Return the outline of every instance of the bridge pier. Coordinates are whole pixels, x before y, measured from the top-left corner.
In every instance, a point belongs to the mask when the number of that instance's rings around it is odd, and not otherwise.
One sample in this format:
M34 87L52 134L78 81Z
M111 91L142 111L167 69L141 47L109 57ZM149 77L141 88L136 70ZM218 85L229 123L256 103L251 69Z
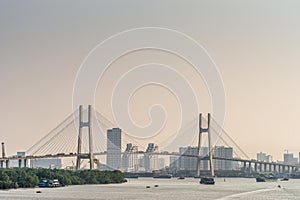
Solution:
M248 164L249 168L248 166L248 174L250 175L251 174L251 170L252 164L250 161Z
M27 165L27 159L24 159L24 166L26 169Z
M262 163L259 163L259 171L262 172Z
M0 168L3 168L4 161L2 159L0 162Z
M257 162L255 162L254 165L254 171L257 172Z
M213 158L213 149L211 145L210 125L210 113L208 113L207 126L207 128L202 128L202 115L200 112L199 117L199 126L198 151L197 168L197 176L200 176L201 172L200 173L201 163L200 154L202 142L202 134L205 132L207 132L208 140L209 158L210 175L214 177L214 173Z
M21 168L22 166L22 160L20 158L18 161L18 167Z
M243 161L243 167L245 174L247 172L247 168L246 161Z
M6 167L7 169L10 168L10 161L8 160L6 160Z
M79 121L78 144L77 153L76 170L79 170L80 168L81 163L81 159L89 159L90 163L90 168L91 170L94 169L94 156L93 151L92 132L92 107L90 104L88 107L88 121L86 122L83 121L83 115L82 117L83 112L82 105L80 105L79 108ZM83 155L82 150L82 130L85 126L88 130L89 146L89 150L88 157L85 156L87 155Z

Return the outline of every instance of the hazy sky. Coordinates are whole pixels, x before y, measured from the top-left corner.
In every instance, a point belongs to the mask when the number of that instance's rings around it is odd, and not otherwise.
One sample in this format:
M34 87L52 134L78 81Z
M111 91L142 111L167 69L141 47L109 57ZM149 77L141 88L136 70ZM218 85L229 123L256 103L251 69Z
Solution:
M285 149L295 153L298 158L300 135L298 128L300 111L300 62L299 58L300 46L300 2L295 0L275 1L277 0L221 1L210 0L204 1L139 1L60 1L26 1L0 0L0 87L1 97L0 111L1 132L0 140L6 142L8 154L13 154L18 151L27 149L59 123L72 112L72 100L73 84L80 65L91 49L108 37L121 31L133 28L149 26L162 27L178 30L192 37L205 47L219 68L226 92L226 108L225 129L247 154L254 158L256 153L262 151L273 155L275 160L280 160Z

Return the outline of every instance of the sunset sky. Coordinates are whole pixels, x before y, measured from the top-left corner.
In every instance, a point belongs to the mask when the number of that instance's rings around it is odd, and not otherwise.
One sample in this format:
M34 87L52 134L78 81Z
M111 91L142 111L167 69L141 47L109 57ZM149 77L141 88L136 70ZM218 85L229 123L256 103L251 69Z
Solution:
M239 1L235 0L218 1L214 0L200 1L176 1L172 0L158 1L68 1L64 0L34 1L1 0L0 5L0 75L1 111L0 120L1 128L0 141L4 141L9 155L26 150L58 124L72 112L73 85L78 71L84 59L96 45L113 35L129 29L143 27L161 27L179 31L193 38L204 47L218 67L224 85L226 97L226 112L224 128L239 145L251 158L255 158L257 152L262 151L272 155L275 160L282 160L285 148L297 156L300 149L300 131L298 127L300 112L300 19L300 1L292 0L281 1L273 0L262 1L258 0ZM120 61L119 65L130 64L130 55L124 62ZM143 55L155 55L155 53L146 51ZM139 112L136 117L146 115ZM169 96L165 94L165 104ZM147 124L146 119L139 122ZM209 112L208 107L203 112ZM120 72L116 68L114 73ZM186 73L192 75L191 71ZM197 94L201 99L201 94Z

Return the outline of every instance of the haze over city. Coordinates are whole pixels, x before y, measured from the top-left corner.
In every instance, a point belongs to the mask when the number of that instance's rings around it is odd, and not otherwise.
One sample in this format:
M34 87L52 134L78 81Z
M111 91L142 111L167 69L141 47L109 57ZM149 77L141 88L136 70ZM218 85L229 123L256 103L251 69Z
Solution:
M84 59L95 46L109 37L122 31L140 27L161 27L179 31L193 38L204 47L217 66L222 79L226 97L225 107L226 111L224 128L230 135L249 156L254 158L258 152L262 151L273 156L273 160L283 160L282 155L286 149L296 154L300 151L299 144L300 137L298 123L300 95L298 87L300 83L299 53L300 31L299 11L300 1L250 1L246 2L232 1L221 2L213 1L202 1L184 4L178 1L153 2L149 3L137 1L123 2L95 2L91 5L81 1L48 1L38 2L29 0L25 2L19 1L0 1L0 49L1 65L0 69L1 113L0 119L2 127L0 140L6 143L7 154L11 155L19 151L26 150L56 126L73 111L73 91L76 75ZM156 58L158 60L162 59L174 68L191 77L190 81L196 84L194 74L187 64L162 52L146 50L116 61L97 89L95 108L110 117L108 109L100 101L110 102L107 97L118 77L125 68ZM162 92L163 88L149 86L135 96L135 102L130 104L133 120L142 127L150 122L147 109L154 103L166 104L166 111L177 113L177 104L170 93ZM203 83L195 88L203 113L211 112L209 93ZM179 119L174 115L169 114L165 132L173 132L177 127ZM151 94L151 99L147 95Z

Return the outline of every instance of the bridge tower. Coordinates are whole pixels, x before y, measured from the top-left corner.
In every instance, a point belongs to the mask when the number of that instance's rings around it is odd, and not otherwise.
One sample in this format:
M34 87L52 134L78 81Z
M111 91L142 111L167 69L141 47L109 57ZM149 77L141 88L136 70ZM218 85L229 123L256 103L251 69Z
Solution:
M203 128L202 125L202 113L200 113L199 116L199 130L198 147L198 155L197 170L197 176L200 176L200 165L201 161L200 157L200 153L202 142L202 134L206 132L208 137L208 142L209 156L209 160L210 172L211 176L214 176L213 156L213 149L211 143L210 126L210 121L211 115L212 114L208 113L207 126L207 128Z
M79 108L79 120L78 139L77 158L76 166L76 170L79 170L80 168L82 158L83 159L88 159L90 164L90 168L91 170L94 169L94 157L93 150L92 131L92 107L90 104L88 107L88 121L86 122L84 122L82 118L83 112L82 105L80 105ZM83 153L82 150L82 129L86 127L88 129L89 147L89 152L87 153Z

